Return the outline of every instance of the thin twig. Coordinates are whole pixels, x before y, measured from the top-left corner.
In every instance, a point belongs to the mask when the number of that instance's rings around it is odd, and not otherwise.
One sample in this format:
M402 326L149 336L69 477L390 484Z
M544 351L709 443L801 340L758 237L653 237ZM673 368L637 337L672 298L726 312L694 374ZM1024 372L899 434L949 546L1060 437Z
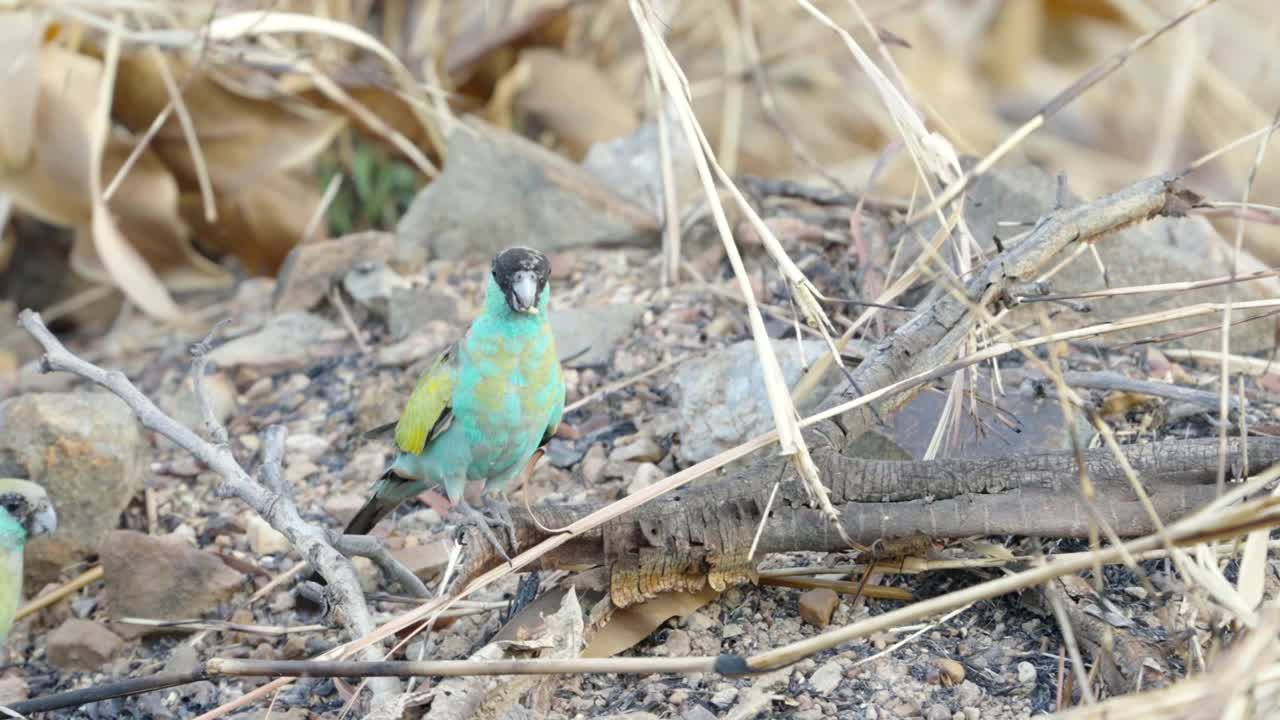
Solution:
M375 563L387 577L394 579L403 590L419 598L430 598L430 592L422 581L402 563L395 558L379 538L365 535L340 535L335 533L331 539L331 544L345 555L366 557Z
M85 587L103 578L105 572L100 564L83 573L73 580L59 587L55 590L40 596L20 608L15 615L15 620L20 620L32 614L55 604Z
M355 571L348 560L328 544L325 531L304 521L283 482L276 474L284 450L284 427L272 426L263 439L264 471L260 473L263 483L256 483L233 456L227 444L213 444L205 441L192 430L163 412L119 371L107 371L72 354L45 326L37 312L25 308L19 315L19 323L45 350L40 366L47 372L68 372L100 386L116 395L130 407L144 427L160 434L191 454L221 476L222 484L216 489L219 495L237 497L252 508L275 529L285 535L301 555L326 578L334 616L346 625L354 639L375 633L376 627L365 603ZM390 704L399 692L399 683L381 681L371 684L374 707ZM361 654L370 659L379 658L375 647L369 646ZM198 393L204 387L196 384Z

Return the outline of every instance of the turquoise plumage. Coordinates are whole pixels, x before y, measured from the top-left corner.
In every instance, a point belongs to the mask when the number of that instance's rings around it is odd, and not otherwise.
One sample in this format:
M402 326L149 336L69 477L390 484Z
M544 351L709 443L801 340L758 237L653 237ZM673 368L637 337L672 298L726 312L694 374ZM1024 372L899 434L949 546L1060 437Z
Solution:
M25 545L30 538L53 532L56 528L56 516L43 487L29 481L0 478L0 645L5 641L14 621L22 596Z
M483 481L485 493L500 493L520 474L535 451L553 435L563 415L565 386L548 317L550 265L545 256L529 248L512 248L498 255L493 262L482 313L473 322L463 338L439 357L418 383L396 426L397 457L375 487L371 497L348 525L346 534L363 534L405 500L430 487L441 488L453 503L466 507L461 498L467 481Z

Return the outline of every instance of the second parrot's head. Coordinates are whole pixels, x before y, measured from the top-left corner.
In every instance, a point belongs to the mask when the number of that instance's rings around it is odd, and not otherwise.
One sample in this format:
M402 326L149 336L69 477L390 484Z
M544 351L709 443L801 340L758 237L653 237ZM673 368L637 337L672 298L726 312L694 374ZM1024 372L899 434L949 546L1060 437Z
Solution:
M513 312L524 314L536 314L550 275L550 263L546 256L536 250L525 247L512 247L498 254L492 262L492 272L493 280L501 291L508 306Z
M0 480L0 527L18 533L16 540L20 545L30 538L53 533L57 527L56 515L44 488L36 483L24 480L6 478Z

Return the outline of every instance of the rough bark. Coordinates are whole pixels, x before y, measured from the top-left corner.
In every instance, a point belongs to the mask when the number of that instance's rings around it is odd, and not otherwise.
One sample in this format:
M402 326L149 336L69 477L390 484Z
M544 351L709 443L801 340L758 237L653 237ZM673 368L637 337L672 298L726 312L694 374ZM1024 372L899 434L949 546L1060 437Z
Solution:
M1004 534L1086 538L1094 513L1121 537L1137 537L1156 529L1117 460L1106 448L1085 452L1086 466L1096 492L1092 507L1083 498L1074 454L1069 452L979 459L951 459L922 462L866 460L842 455L843 434L831 426L810 431L808 440L846 531L855 542L867 544L919 535L937 539ZM610 568L612 597L621 607L663 590L698 589L708 582L717 589L755 579L754 563L748 555L775 483L782 482L760 536L755 559L767 553L797 551L839 551L849 549L819 510L807 506L804 490L784 457L766 456L721 476L665 495L543 557L543 568L565 568L604 564ZM1168 523L1193 511L1216 496L1217 439L1129 445L1123 452L1139 476L1162 522ZM543 527L563 527L599 508L594 505L541 505L532 510ZM1248 441L1249 467L1256 471L1280 460L1280 439L1254 437ZM522 546L548 537L522 509L515 514ZM1244 474L1239 440L1231 440L1228 462L1234 478Z

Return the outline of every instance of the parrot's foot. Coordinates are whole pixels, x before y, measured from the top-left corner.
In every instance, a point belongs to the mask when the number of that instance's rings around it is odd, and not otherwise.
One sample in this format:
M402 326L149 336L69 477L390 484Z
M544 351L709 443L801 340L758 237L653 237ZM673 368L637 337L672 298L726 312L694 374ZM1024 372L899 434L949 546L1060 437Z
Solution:
M496 524L505 528L510 545L514 554L520 550L513 520L508 510L508 504L503 500L499 500L491 496L484 496L485 508L492 516L496 520Z
M500 518L490 518L464 501L459 501L455 506L465 517L464 521L477 527L481 534L495 549L497 553L506 562L510 563L510 557L503 545L491 527L507 527L510 531L511 525Z

